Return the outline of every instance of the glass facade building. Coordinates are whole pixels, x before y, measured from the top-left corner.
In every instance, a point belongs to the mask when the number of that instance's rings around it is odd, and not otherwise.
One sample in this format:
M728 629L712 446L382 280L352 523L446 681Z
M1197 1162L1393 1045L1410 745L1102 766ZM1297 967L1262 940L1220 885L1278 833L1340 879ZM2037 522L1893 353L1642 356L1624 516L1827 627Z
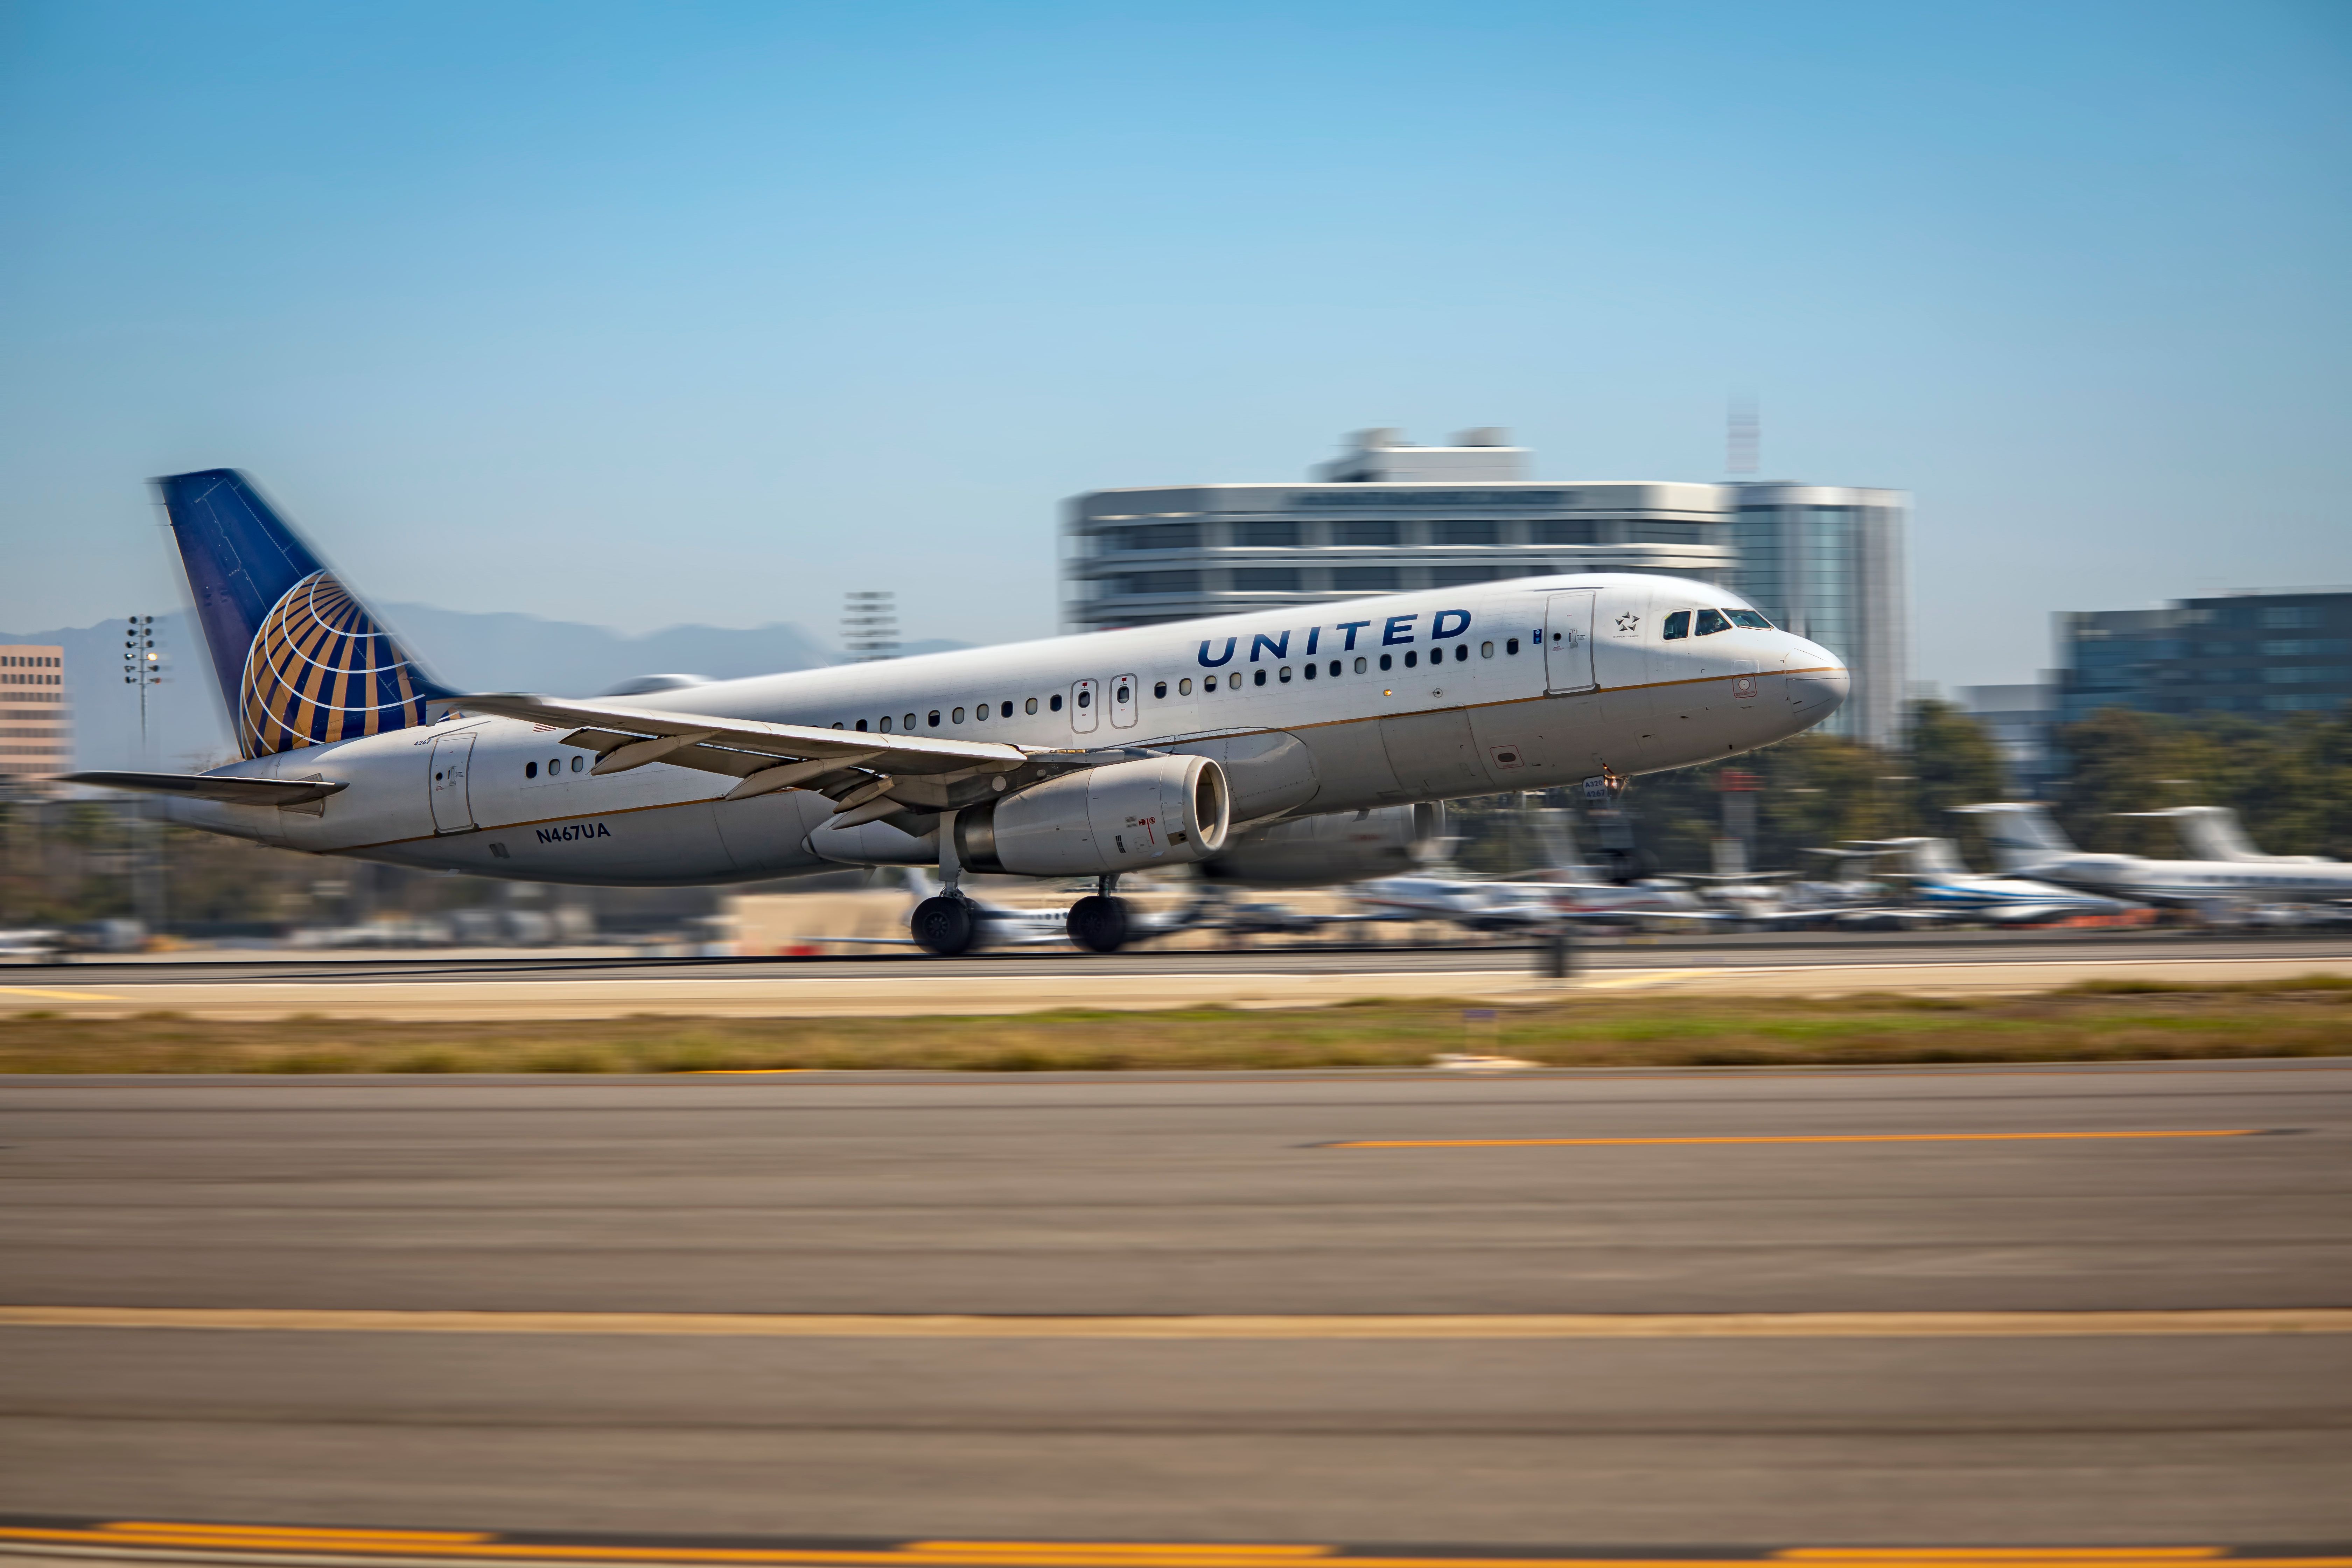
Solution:
M2060 659L2058 721L2069 724L2111 706L2168 714L2232 712L2259 717L2340 710L2352 695L2352 592L2291 591L2187 599L2156 610L2062 612L2054 619Z
M1823 729L1881 747L1899 743L1909 679L1909 635L1906 544L1908 506L1903 491L1769 482L1733 485L1731 536L1737 561L1728 584L1776 623L1822 645L1843 659L1853 671L1853 692Z

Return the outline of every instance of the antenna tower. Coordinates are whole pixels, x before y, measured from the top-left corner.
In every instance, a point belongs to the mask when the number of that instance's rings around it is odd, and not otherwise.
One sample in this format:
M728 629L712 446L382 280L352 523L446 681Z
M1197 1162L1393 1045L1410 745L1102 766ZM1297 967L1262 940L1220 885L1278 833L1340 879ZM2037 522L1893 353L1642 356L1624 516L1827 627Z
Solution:
M899 644L894 592L885 591L852 591L845 594L841 621L843 645L855 662L867 662L896 658Z

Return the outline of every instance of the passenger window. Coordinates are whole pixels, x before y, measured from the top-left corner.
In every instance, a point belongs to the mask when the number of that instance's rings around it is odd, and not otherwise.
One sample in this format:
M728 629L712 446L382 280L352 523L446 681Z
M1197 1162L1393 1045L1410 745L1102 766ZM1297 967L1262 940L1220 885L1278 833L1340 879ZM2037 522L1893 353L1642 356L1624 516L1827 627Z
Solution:
M1306 679L1311 680L1317 679L1318 675L1318 667L1310 661L1303 667L1303 673Z
M1751 610L1738 610L1730 613L1730 617L1734 626L1745 628L1759 629L1776 629L1769 619L1760 614Z
M1011 700L1004 700L1001 705L1000 717L1007 719L1011 718L1013 714L1014 710L1013 703Z
M1730 628L1730 622L1720 611L1711 608L1699 610L1695 635L1702 637L1716 634Z
M868 722L862 719L856 722L856 730L860 732L868 731Z
M1034 715L1038 710L1038 700L1033 697L1025 700L1025 713ZM1056 699L1056 706L1058 706L1058 699Z
M538 772L538 763L534 761L526 763L525 772L526 778L536 778Z
M1329 661L1328 672L1331 677L1338 678L1342 672L1341 661L1336 658Z
M1688 636L1690 611L1685 610L1675 612L1667 616L1664 623L1663 640L1676 640L1685 638Z
M561 770L561 758L551 759L548 764L548 771L551 775Z
M1480 652L1483 658L1492 658L1495 655L1495 644L1489 640L1482 643Z
M1180 679L1179 687L1179 695L1191 695L1192 690L1192 683L1190 678Z
M835 721L831 727L835 730L843 730L845 726L842 721Z
M583 771L584 763L584 758L575 754L571 760L570 765L571 771L576 773Z
M1366 658L1359 656L1353 660L1353 668L1355 673L1365 673L1368 668Z
M1154 694L1155 700L1164 700L1168 693L1167 683L1163 680L1157 680L1154 685Z
M1063 699L1061 694L1055 693L1050 696L1048 701L1049 710L1053 711L1060 711L1063 706ZM1034 712L1034 698L1032 701Z
M1217 689L1218 681L1216 677L1213 675L1203 678L1203 691L1208 692L1213 692Z
M913 713L906 713L903 718L903 727L906 731L912 732L918 728L917 715ZM935 726L938 721L936 712L932 716L932 721Z
M1091 702L1091 691L1083 689L1078 694L1076 699L1077 706L1082 709L1089 707Z
M1293 672L1291 667L1282 666L1278 672L1280 682L1286 683L1291 682Z
M978 721L985 721L991 715L991 704L983 702L977 705L974 710L974 719Z
M1380 668L1382 671L1390 671L1392 667L1392 656L1386 654L1379 655Z
M1415 668L1418 663L1418 657L1417 650L1408 650L1403 657L1406 668Z
M1261 687L1267 683L1267 675L1265 669L1261 668L1254 672L1253 684Z
M881 718L878 728L881 732L887 733L891 731L893 722L891 718L886 715Z
M1457 644L1454 650L1454 659L1456 663L1465 661L1469 657L1469 650L1466 644Z
M960 706L952 710L950 717L953 723L961 724L965 719L965 710Z
M940 721L940 710L933 710L929 712L928 718L929 727L935 728L939 726Z

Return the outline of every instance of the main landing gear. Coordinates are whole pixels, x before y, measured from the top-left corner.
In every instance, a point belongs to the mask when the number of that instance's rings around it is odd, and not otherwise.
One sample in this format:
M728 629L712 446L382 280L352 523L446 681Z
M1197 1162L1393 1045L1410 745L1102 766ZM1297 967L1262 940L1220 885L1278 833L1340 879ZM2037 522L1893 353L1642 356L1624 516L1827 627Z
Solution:
M1117 951L1129 941L1131 933L1130 908L1127 900L1115 896L1116 874L1098 878L1098 891L1074 903L1066 918L1066 931L1072 942L1085 951L1107 954Z
M960 895L940 895L924 900L914 910L909 921L910 934L920 949L935 956L957 956L973 949L979 942L981 921L971 904Z

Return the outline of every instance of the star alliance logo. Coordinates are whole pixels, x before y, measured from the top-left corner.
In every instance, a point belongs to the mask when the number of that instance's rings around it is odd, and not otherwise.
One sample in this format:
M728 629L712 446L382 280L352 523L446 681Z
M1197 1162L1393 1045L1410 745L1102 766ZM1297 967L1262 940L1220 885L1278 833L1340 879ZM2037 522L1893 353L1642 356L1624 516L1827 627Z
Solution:
M1626 613L1618 616L1616 622L1616 630L1621 633L1629 633L1637 629L1640 618L1637 614Z

